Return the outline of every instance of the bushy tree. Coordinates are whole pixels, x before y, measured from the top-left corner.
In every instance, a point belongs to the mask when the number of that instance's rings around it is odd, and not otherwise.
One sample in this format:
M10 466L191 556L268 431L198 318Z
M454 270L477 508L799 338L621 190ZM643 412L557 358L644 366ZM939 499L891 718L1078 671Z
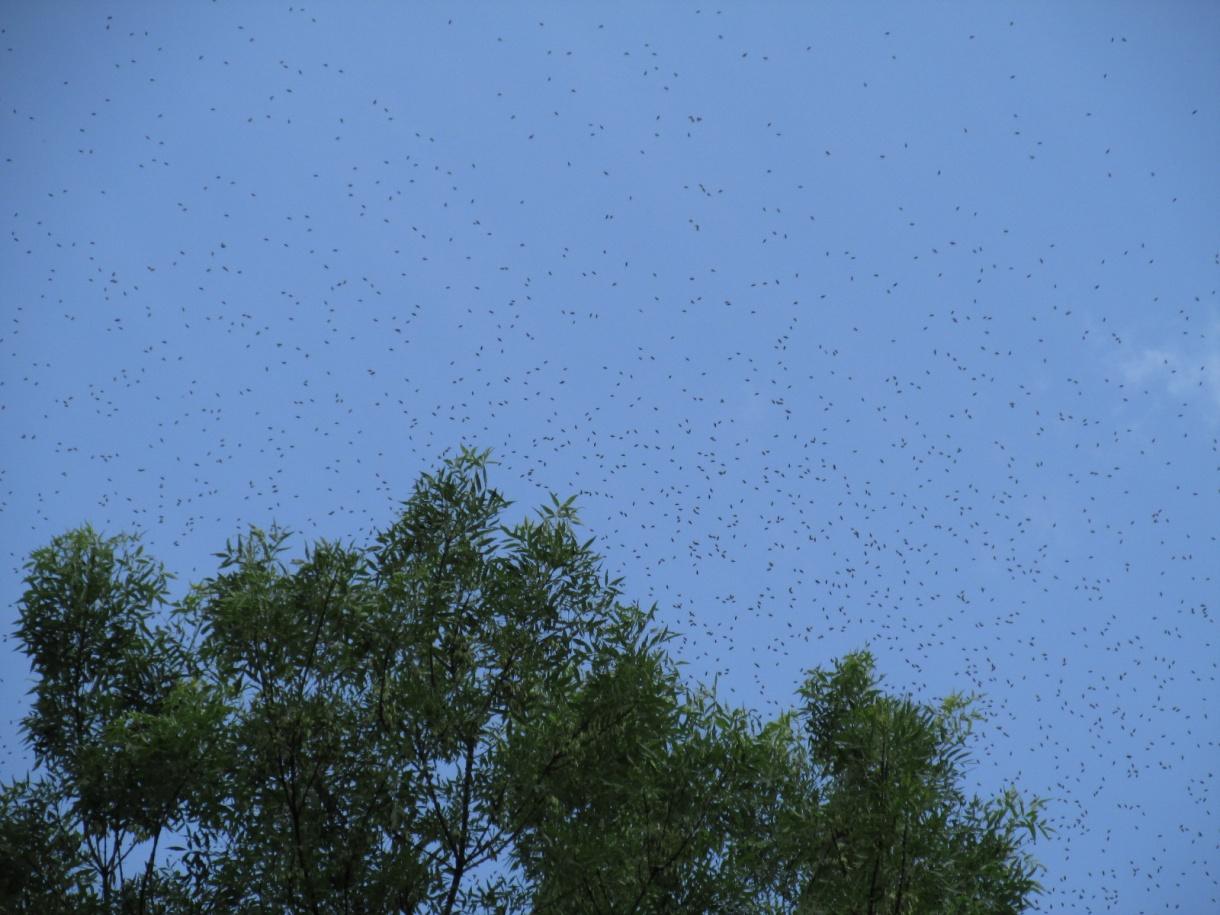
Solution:
M424 474L397 520L367 548L320 541L300 559L285 563L287 531L252 529L218 553L219 569L162 614L169 575L129 537L106 538L84 526L31 554L17 633L37 679L23 728L41 777L14 782L0 794L0 909L7 912L280 913L1018 912L1040 891L1025 846L1045 831L1040 804L1011 791L987 802L965 795L962 784L972 712L961 696L930 706L884 693L865 652L808 675L797 708L768 723L683 683L664 646L672 637L601 571L601 558L577 538L572 500L558 501L511 529L499 521L509 502L487 484L488 455L465 449L434 475Z

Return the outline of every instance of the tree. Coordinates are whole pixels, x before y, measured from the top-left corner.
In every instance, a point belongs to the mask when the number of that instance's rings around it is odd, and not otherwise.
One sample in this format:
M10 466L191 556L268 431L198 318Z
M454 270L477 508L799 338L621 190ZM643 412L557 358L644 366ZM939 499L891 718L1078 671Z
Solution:
M973 711L961 696L932 707L883 693L868 654L850 655L829 671L813 670L800 691L804 704L768 723L718 702L712 689L686 687L664 647L673 636L636 604L624 604L589 542L578 541L572 498L510 528L499 522L508 502L487 484L488 454L464 449L435 475L423 474L397 520L367 548L320 541L299 560L283 562L288 532L253 528L218 552L219 569L161 615L170 576L129 537L106 538L84 526L31 554L17 633L37 678L32 709L22 722L42 778L15 782L0 795L0 909L13 912L268 913L640 912L1018 912L1040 890L1026 844L1045 832L1041 803L1010 791L989 802L966 796L961 786Z

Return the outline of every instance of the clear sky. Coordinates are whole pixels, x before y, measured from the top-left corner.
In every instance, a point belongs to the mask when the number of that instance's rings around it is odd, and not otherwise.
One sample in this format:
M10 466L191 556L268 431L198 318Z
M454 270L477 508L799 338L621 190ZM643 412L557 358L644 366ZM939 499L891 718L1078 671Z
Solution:
M1200 912L1220 909L1217 788L1220 463L1220 5L1211 2L595 4L113 3L10 3L0 8L0 442L0 625L11 634L29 551L86 520L108 533L132 531L186 583L209 574L226 537L276 521L312 538L361 538L391 520L417 477L463 443L494 449L493 483L515 502L508 521L572 493L611 573L683 637L672 644L693 682L719 675L721 697L771 715L795 702L802 671L867 644L893 687L930 699L954 689L983 691L991 717L978 736L980 786L1013 782L1052 798L1058 836L1035 849L1049 866L1047 912ZM31 680L11 638L0 649L0 775L26 771L16 728Z

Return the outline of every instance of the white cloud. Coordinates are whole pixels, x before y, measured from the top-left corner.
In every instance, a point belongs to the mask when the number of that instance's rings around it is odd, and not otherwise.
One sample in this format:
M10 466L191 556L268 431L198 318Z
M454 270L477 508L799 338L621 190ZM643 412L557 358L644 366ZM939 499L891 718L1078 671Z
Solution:
M1162 348L1145 348L1123 361L1122 368L1127 382L1134 384L1160 384L1169 395L1179 399L1199 398L1213 419L1220 419L1220 333L1210 335L1209 345L1194 350Z

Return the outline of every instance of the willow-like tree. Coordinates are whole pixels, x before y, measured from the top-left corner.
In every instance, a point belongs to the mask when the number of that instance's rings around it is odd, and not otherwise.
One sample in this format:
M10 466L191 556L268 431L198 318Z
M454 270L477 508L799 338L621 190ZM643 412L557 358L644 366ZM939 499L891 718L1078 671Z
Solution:
M17 913L654 913L990 913L1022 911L1040 891L1027 845L1045 832L1040 800L1026 801L1013 789L990 801L967 796L962 785L972 711L959 695L931 705L884 693L864 652L807 675L798 706L771 722L721 704L709 689L686 687L664 647L672 637L601 571L601 558L577 538L571 498L510 529L499 520L509 503L487 483L488 454L464 449L437 473L423 475L397 520L367 547L321 542L286 564L286 531L252 529L219 552L219 570L167 608L169 575L128 536L105 538L87 526L59 537L30 556L17 634L37 678L23 726L37 769L0 792L0 910Z

